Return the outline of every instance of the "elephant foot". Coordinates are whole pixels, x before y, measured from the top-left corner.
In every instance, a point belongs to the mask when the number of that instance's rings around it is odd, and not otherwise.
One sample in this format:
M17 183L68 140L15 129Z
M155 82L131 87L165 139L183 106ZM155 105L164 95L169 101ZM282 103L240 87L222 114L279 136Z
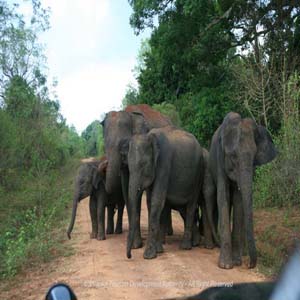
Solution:
M233 268L233 264L232 259L226 259L220 256L218 264L219 268L226 269L231 269Z
M192 241L190 240L185 239L183 240L182 241L180 245L180 249L187 250L193 249L192 248Z
M241 266L242 265L242 261L241 257L235 256L237 257L233 257L233 265L236 266Z
M114 232L113 228L107 228L106 233L107 234L113 234Z
M98 234L97 236L97 240L105 240L106 239L105 235L102 235Z
M163 245L161 243L157 243L156 246L156 252L159 253L163 253L164 252Z
M142 237L139 236L135 237L133 244L132 249L136 249L141 248L143 247L143 243L141 238Z
M144 259L152 259L157 257L157 253L156 248L154 245L150 245L149 247L148 245L144 252L144 256L143 254Z
M193 238L192 247L196 247L200 246L200 239L194 239Z
M90 234L90 239L96 239L97 237L97 233L93 232Z
M199 233L195 233L194 235L193 233L193 237L192 246L195 247L196 247L200 245L200 242L201 238Z
M123 230L122 232L122 227L116 227L115 232L115 234L122 234Z
M212 240L209 240L205 239L204 243L204 247L207 249L212 249L216 246L215 245Z
M247 266L249 269L257 267L256 266L257 262L257 258L256 257L252 259L250 257L250 260L247 264Z

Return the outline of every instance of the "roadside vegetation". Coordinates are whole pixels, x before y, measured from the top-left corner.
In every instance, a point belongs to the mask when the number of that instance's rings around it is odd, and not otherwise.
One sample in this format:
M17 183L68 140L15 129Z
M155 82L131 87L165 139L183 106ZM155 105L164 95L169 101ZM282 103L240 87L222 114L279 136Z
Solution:
M69 127L60 112L59 101L55 93L56 82L50 83L47 77L46 59L43 54L42 46L38 43L38 38L41 33L49 28L49 11L42 8L39 0L31 0L32 17L29 21L19 12L18 5L14 5L8 1L0 1L0 135L1 139L0 146L0 279L9 278L28 267L35 266L47 261L58 255L67 255L71 250L66 248L62 242L65 238L66 218L73 195L73 183L77 168L82 157L100 154L102 147L100 127L99 122L93 122L80 137L74 127Z

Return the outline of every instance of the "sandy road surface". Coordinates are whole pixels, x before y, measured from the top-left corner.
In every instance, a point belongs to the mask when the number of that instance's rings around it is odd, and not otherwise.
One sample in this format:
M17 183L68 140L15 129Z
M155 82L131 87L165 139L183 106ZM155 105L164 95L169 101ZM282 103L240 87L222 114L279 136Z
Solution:
M90 224L88 202L87 200L80 203L74 231L71 242L75 249L75 255L59 259L41 267L40 270L27 274L13 290L0 292L0 299L44 299L45 292L50 285L58 281L64 281L71 285L80 300L109 299L156 299L193 294L197 293L207 285L216 282L227 282L262 281L263 277L253 271L249 271L245 266L231 270L222 270L217 267L218 250L209 250L201 248L194 248L189 251L179 250L179 243L183 231L181 218L177 214L173 214L174 237L167 237L167 243L164 248L165 252L153 260L143 260L143 249L132 250L133 258L128 260L125 254L125 248L128 224L125 212L124 233L120 235L108 235L105 241L89 240ZM147 226L147 213L144 199L142 211L142 236L146 238Z

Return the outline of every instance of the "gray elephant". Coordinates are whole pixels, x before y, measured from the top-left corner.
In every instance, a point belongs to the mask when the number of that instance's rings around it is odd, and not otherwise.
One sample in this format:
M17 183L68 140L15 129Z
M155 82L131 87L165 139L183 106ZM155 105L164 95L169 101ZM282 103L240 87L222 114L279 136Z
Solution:
M129 183L129 197L130 217L129 232L127 244L127 257L131 259L131 250L136 229L136 223L131 220L136 220L138 213L140 195L146 190L150 199L149 226L147 244L144 253L144 258L148 259L157 257L157 253L164 251L159 236L161 215L167 201L171 207L185 207L186 213L184 234L181 246L182 249L192 249L192 232L196 208L199 197L201 177L201 171L203 168L203 157L201 147L195 137L189 133L171 126L168 126L163 128L153 129L147 134L139 135L134 135L131 139L123 141L122 154L127 155L127 159L130 176Z
M200 156L203 156L203 168L202 170L203 176L201 176L200 189L199 198L194 220L193 231L193 246L201 245L208 249L212 249L216 246L219 246L219 240L216 229L218 225L218 214L216 192L216 188L214 184L208 167L209 159L209 152L205 148L201 148ZM185 207L179 209L179 212L185 223ZM161 232L161 236L163 240L165 235Z
M132 105L126 107L125 111L113 111L108 113L102 122L104 139L105 151L108 161L105 186L108 193L110 193L114 190L121 180L124 199L126 204L128 201L128 192L129 176L128 167L122 163L122 160L120 150L120 142L124 139L130 139L135 134L142 134L147 133L151 128L163 127L171 124L171 121L157 111L153 110L150 106L143 104L139 105ZM142 240L140 230L140 211L141 199L139 202L138 216L136 220L137 224L137 228L133 244L133 248L138 248L142 247ZM172 228L169 224L169 233L172 234ZM171 225L171 215L169 212L169 222ZM126 210L130 210L128 206Z
M267 130L262 126L256 124L253 120L248 118L242 119L240 115L231 111L225 117L222 124L216 131L212 139L209 161L209 168L211 172L214 183L217 189L217 201L218 205L221 246L218 267L227 269L231 268L235 265L241 265L243 242L246 236L248 252L250 259L248 267L252 268L256 266L257 256L253 228L252 186L255 167L270 162L275 158L277 153L271 137ZM231 205L233 208L233 227L231 235L231 226L230 217Z
M114 215L116 207L118 210L117 225L116 223L115 233L119 234L122 233L122 224L124 205L124 201L120 181L113 193L108 194L105 189L105 174L107 162L106 158L103 157L99 160L92 160L94 161L84 163L80 166L76 180L71 221L67 233L68 237L71 238L71 234L75 221L78 203L83 199L90 196L90 201L89 205L92 228L91 238L96 238L99 240L105 240L105 207L107 207L108 214L107 221L107 227L106 234L114 234Z

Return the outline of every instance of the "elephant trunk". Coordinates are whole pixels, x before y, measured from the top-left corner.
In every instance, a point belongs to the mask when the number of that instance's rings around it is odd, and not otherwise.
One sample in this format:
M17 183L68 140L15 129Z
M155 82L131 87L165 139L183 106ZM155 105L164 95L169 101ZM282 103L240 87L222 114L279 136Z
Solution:
M257 258L256 248L255 243L254 236L253 215L252 192L253 171L253 167L250 166L244 170L241 174L240 182L240 186L242 197L244 217L244 222L249 254L250 260L249 268L253 268L256 266Z
M105 187L108 194L111 194L116 187L119 180L118 177L120 175L121 161L120 155L117 151L117 153L112 152L111 155L108 156L108 164L106 174L106 180Z
M73 204L71 220L69 227L67 231L67 235L70 240L71 238L71 233L73 229L75 221L77 209L79 196L78 198L77 194L75 197L74 195Z

